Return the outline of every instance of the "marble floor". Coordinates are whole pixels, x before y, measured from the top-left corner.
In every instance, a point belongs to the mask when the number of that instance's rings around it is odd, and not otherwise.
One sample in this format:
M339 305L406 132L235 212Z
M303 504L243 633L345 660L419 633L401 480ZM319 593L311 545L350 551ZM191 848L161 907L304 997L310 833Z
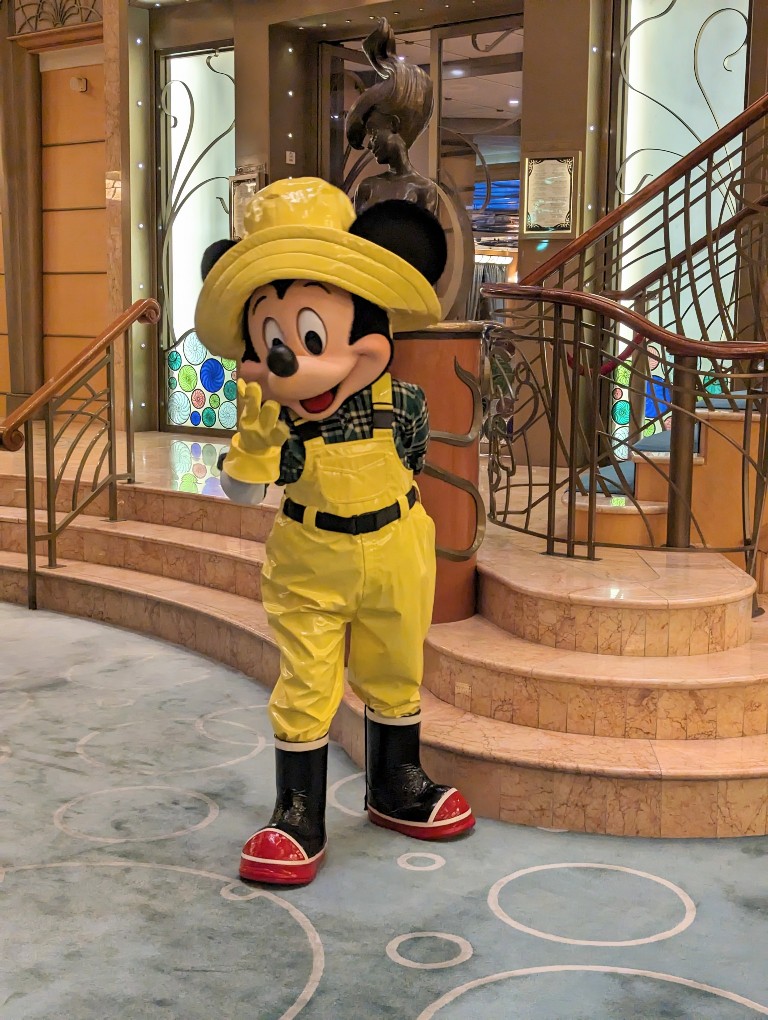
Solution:
M246 886L236 878L241 841L268 816L274 794L272 739L265 709L267 692L242 674L166 643L92 622L0 604L3 653L0 668L0 947L0 1014L4 1020L191 1020L245 1016L268 1020L380 1020L471 1020L628 1020L666 1018L733 1020L768 1014L767 840L648 840L582 835L481 820L471 836L448 844L422 844L371 826L362 813L363 778L339 747L331 745L327 860L314 884L302 889L280 890Z

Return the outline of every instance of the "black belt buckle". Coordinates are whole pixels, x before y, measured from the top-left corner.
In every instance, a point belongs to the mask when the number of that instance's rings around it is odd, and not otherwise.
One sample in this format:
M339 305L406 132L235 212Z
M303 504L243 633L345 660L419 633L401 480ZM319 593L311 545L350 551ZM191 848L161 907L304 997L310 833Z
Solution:
M375 532L401 517L400 503L396 503L377 511L371 511L349 517L345 517L320 511L316 513L315 526L319 529L356 536ZM291 519L299 523L303 523L306 507L286 498L282 511ZM407 495L408 507L413 507L417 498L416 489L412 488Z

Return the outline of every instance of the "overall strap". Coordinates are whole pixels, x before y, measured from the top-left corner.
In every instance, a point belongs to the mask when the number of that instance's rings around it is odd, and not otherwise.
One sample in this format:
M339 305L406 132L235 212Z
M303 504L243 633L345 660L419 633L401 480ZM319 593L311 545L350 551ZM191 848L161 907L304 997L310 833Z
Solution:
M394 414L392 392L392 381L390 373L386 373L372 384L373 428L374 432L381 431L391 431L394 423Z
M305 445L312 440L320 439L322 442L321 422L317 421L304 419L291 413L291 418L293 429L297 435Z

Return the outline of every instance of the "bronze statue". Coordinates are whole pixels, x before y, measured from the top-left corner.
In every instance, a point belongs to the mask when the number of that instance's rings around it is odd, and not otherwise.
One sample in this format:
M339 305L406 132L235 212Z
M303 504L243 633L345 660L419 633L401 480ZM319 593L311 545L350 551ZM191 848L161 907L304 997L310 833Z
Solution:
M389 199L402 199L410 201L435 213L438 205L438 190L434 183L417 172L410 162L408 150L427 126L433 110L433 85L427 74L418 66L397 60L395 36L386 19L381 18L377 27L363 43L363 48L373 68L382 80L365 91L357 100L347 116L345 128L348 141L354 149L369 148L379 164L390 166L386 173L364 179L358 187L354 199L355 210L359 214L377 202Z

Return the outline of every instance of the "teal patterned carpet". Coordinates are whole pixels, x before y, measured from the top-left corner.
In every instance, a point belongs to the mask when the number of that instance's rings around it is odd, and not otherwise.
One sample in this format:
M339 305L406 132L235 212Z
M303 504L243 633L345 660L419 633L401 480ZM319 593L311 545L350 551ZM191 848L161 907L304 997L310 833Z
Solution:
M369 825L362 813L363 780L339 747L331 747L328 858L313 886L283 891L247 887L236 879L240 845L269 815L274 794L272 752L265 691L240 674L166 644L95 623L0 605L3 638L0 672L0 1012L2 1020L103 1020L107 1018L301 1020L430 1020L615 1020L645 1018L734 1020L768 1014L768 840L678 841L630 840L526 829L480 820L474 835L449 845L419 844Z

